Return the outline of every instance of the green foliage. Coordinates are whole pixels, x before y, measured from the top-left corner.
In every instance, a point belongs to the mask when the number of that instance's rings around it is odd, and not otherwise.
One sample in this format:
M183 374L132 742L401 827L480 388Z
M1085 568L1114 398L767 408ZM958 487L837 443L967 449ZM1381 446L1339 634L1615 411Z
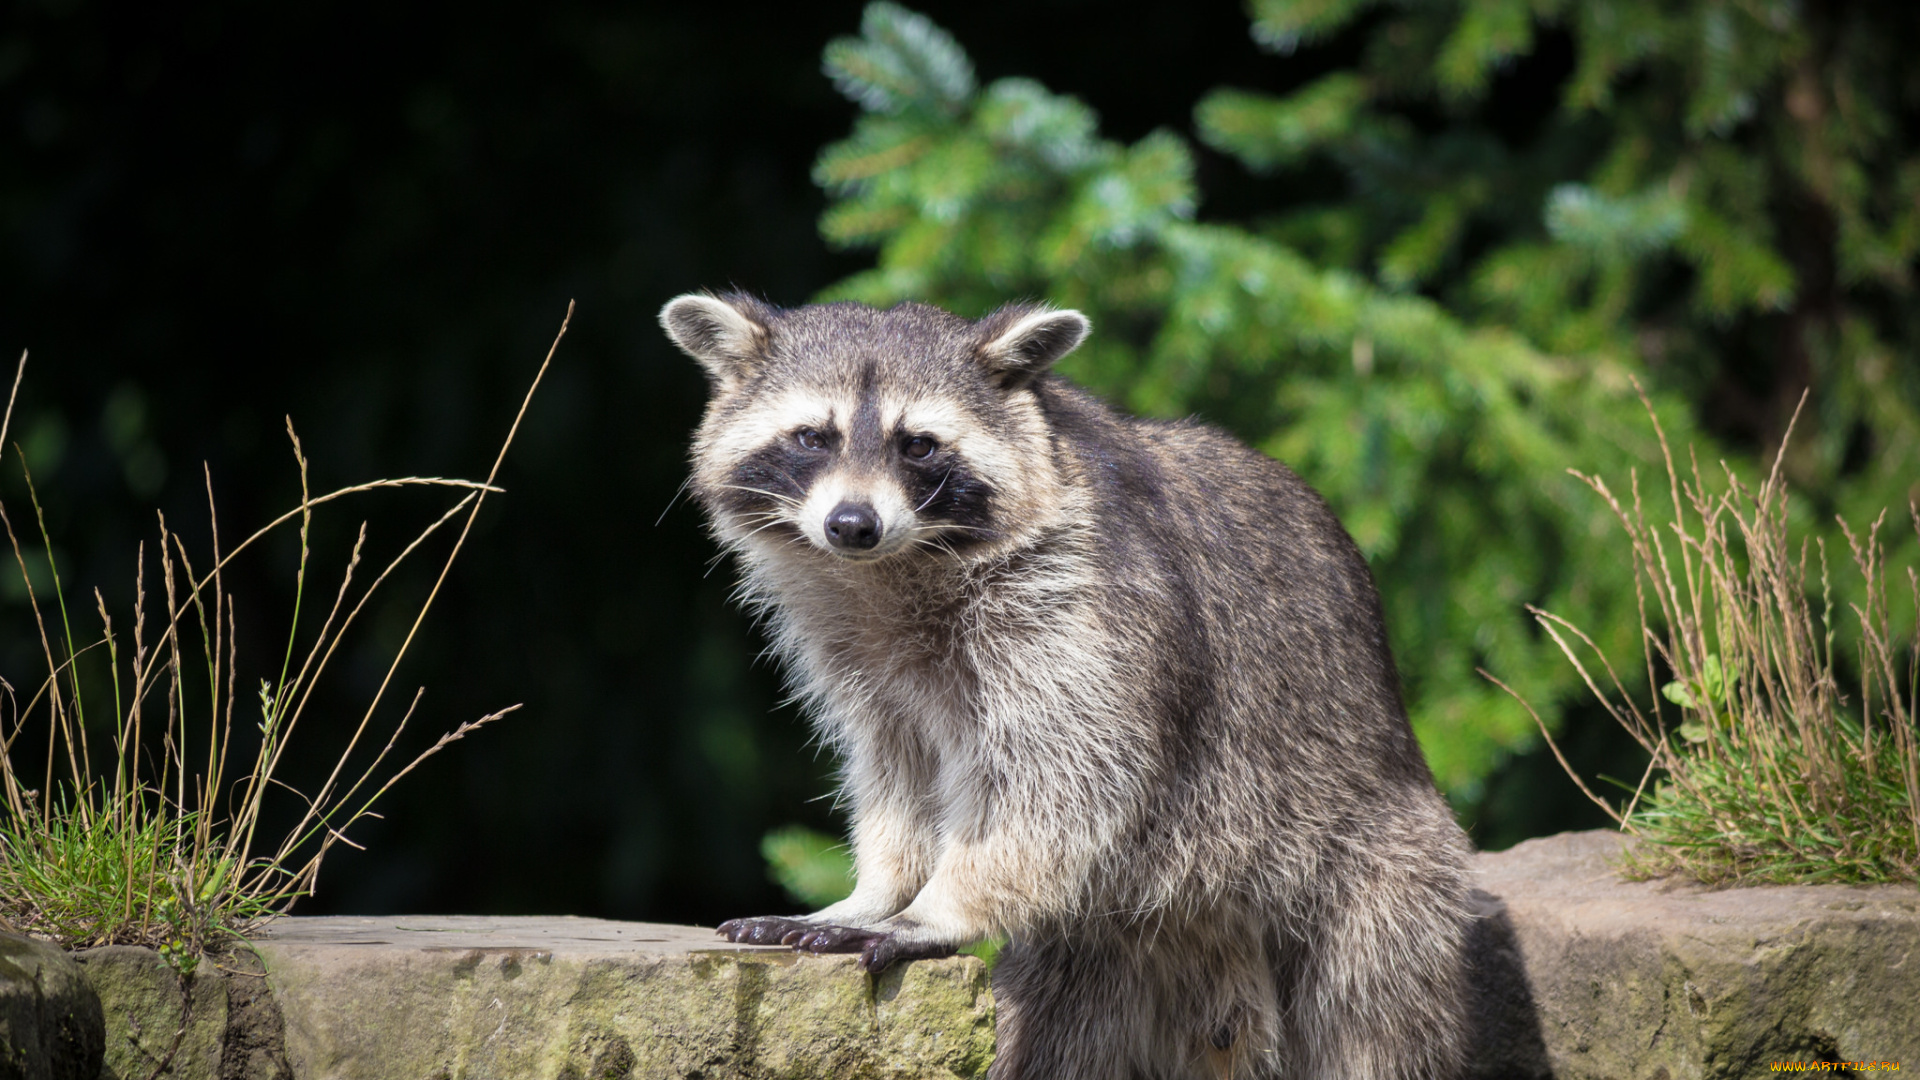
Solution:
M1019 77L961 93L972 81L891 73L967 69L950 37L892 5L872 5L862 37L829 46L826 71L865 110L849 138L824 150L815 176L834 198L821 226L830 243L877 249L877 264L826 294L884 305L913 297L974 314L1026 294L1088 312L1097 332L1062 370L1139 413L1209 416L1291 465L1326 495L1373 563L1417 731L1444 788L1468 800L1491 767L1535 738L1524 712L1473 674L1491 666L1556 718L1579 684L1524 613L1528 603L1554 609L1627 648L1638 630L1632 570L1607 548L1605 518L1564 471L1571 463L1616 473L1655 456L1629 377L1646 376L1665 427L1696 444L1695 414L1750 446L1776 441L1801 384L1815 386L1812 450L1789 458L1787 470L1830 513L1902 504L1920 464L1920 384L1909 356L1920 336L1911 269L1920 244L1920 161L1898 134L1897 59L1873 26L1785 6L1479 0L1423 5L1255 0L1253 36L1280 55L1341 35L1365 39L1361 59L1282 96L1221 88L1196 105L1198 138L1261 174L1336 167L1348 193L1330 203L1281 205L1256 222L1200 222L1190 145L1166 130L1127 146L1102 137L1087 105ZM1547 30L1570 36L1578 59L1536 132L1503 135L1487 107L1501 72L1529 55ZM1806 214L1832 229L1807 233Z
M829 295L885 304L917 297L975 314L1024 293L1087 311L1098 332L1064 367L1070 375L1144 414L1212 416L1300 471L1331 500L1376 568L1408 687L1414 722L1443 785L1465 795L1504 753L1533 737L1525 713L1474 676L1476 665L1496 663L1541 698L1558 700L1575 683L1523 616L1525 602L1565 603L1596 623L1630 633L1631 575L1607 569L1595 539L1605 522L1561 471L1569 461L1611 461L1650 449L1627 378L1635 366L1627 354L1552 355L1502 327L1473 325L1434 300L1343 267L1320 266L1281 230L1197 222L1192 150L1177 134L1157 131L1129 147L1100 137L1090 109L1026 79L1004 79L959 103L929 85L914 105L868 111L848 140L825 149L816 176L836 198L822 225L831 242L879 247L878 266L839 285ZM1236 92L1212 96L1199 108L1203 135L1265 169L1297 161L1354 132L1369 89L1353 74L1335 74L1282 103ZM1434 272L1468 212L1488 195L1459 184L1452 199L1395 249L1395 280L1412 283ZM841 42L827 51L828 70L854 100L866 102L859 72L840 63L859 46ZM1672 213L1658 202L1623 211L1640 231L1658 233ZM1569 216L1588 232L1611 223L1611 204ZM1365 126L1386 139L1400 127L1384 121ZM1669 423L1685 424L1677 403L1667 402Z
M846 897L852 890L852 858L846 845L832 837L801 825L788 825L769 832L762 838L761 851L769 870L769 876L797 901L814 909L824 907Z
M1859 520L1906 501L1920 455L1920 371L1910 360L1920 342L1914 271L1920 245L1920 156L1912 123L1920 98L1904 55L1920 24L1912 5L1667 4L1638 0L1577 5L1537 0L1474 0L1395 8L1347 31L1368 41L1359 69L1327 77L1365 87L1365 101L1343 105L1345 125L1321 132L1316 148L1350 174L1354 191L1425 192L1425 198L1367 213L1369 238L1359 257L1385 281L1430 282L1451 309L1475 321L1508 324L1549 351L1637 356L1660 384L1690 396L1701 415L1765 451L1777 444L1802 387L1816 391L1787 473L1824 510ZM1531 138L1499 138L1484 104L1499 70L1532 52L1537 33L1549 30L1570 38L1575 58L1555 109ZM1264 132L1210 124L1202 106L1202 137L1254 166L1267 167L1281 150L1298 156L1296 127L1276 123ZM1310 16L1322 35L1359 10L1273 1L1255 5L1257 35L1287 35ZM1309 110L1326 95L1316 83L1283 98L1239 94L1240 109ZM1410 104L1438 108L1446 121L1429 135L1404 122ZM1439 278L1400 273L1402 247L1427 255L1414 265L1454 268Z
M925 17L883 1L868 6L862 20L862 39L840 39L828 45L828 65L837 88L875 113L898 114L924 107L947 113L960 109L976 88L970 61L951 37Z

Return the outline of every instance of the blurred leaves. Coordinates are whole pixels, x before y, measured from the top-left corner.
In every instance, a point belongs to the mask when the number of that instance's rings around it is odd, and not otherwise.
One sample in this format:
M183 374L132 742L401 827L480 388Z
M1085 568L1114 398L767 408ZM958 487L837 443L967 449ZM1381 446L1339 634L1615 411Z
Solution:
M768 866L770 876L796 900L812 909L822 908L846 897L852 891L852 859L846 845L825 834L801 825L789 825L769 832L762 839L761 852Z
M1637 650L1634 571L1566 468L1619 474L1658 457L1630 382L1642 377L1674 442L1740 462L1772 448L1801 385L1813 385L1826 454L1788 463L1826 508L1903 504L1920 464L1915 365L1913 276L1920 166L1894 133L1915 108L1913 83L1899 81L1888 22L1914 21L1894 11L1832 17L1785 5L1483 0L1401 7L1335 0L1254 0L1253 36L1281 56L1324 43L1365 39L1359 58L1278 95L1223 87L1197 103L1194 126L1202 142L1275 179L1332 164L1346 192L1330 202L1277 201L1270 216L1244 223L1202 220L1187 140L1163 129L1129 145L1104 137L1090 108L1029 78L1005 78L961 96L928 79L911 95L838 59L888 48L902 54L888 70L966 69L950 37L931 27L899 34L900 8L873 4L863 35L828 47L835 84L866 109L848 139L825 149L816 174L834 198L822 228L833 243L877 248L877 265L827 293L881 305L921 298L973 315L1028 294L1089 313L1097 333L1062 369L1129 409L1156 416L1206 415L1291 465L1327 496L1374 565L1416 728L1444 788L1470 799L1488 770L1533 739L1531 721L1472 672L1491 667L1533 701L1571 701L1580 687L1524 614L1527 603L1567 613L1606 649ZM1504 73L1531 60L1549 34L1573 46L1570 65L1525 131L1496 113ZM1864 376L1887 393L1858 394Z
M1685 229L1688 221L1685 205L1668 191L1657 189L1633 196L1610 197L1582 184L1562 184L1550 191L1544 217L1548 234L1558 242L1601 261L1624 261L1665 250Z
M1264 46L1278 53L1290 54L1303 43L1312 44L1338 30L1346 23L1374 4L1375 0L1252 0L1253 37Z
M1261 171L1292 164L1354 129L1357 116L1367 100L1367 86L1357 74L1343 71L1325 76L1284 99L1233 90L1216 90L1195 108L1196 125L1202 140L1216 149L1234 155L1249 167Z
M882 0L867 6L862 22L862 38L837 38L826 50L824 67L837 88L873 113L898 114L920 109L948 114L960 108L974 93L975 85L971 62L952 37L921 15Z

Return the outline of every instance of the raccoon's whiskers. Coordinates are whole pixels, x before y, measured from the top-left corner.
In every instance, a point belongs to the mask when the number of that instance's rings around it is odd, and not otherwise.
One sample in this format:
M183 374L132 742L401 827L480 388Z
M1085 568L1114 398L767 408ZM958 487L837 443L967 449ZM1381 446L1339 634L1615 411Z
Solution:
M912 542L917 545L944 552L953 553L953 549L937 531L928 530L925 535L916 535L912 538Z
M717 486L727 490L731 490L763 495L788 505L797 507L803 504L795 497L764 489L740 485L726 484Z
M914 513L917 514L924 510L939 494L953 473L954 468L950 466L940 483L927 497L920 505L914 508Z
M923 526L917 527L911 541L915 545L939 552L957 560L962 559L962 555L945 535L949 530L973 532L989 536L995 535L992 529L948 523L942 523L937 526Z
M751 517L766 518L765 522L744 535L741 540L748 539L770 528L787 522L788 519L781 515L770 513L762 513Z
M655 522L656 529L663 522L665 517L690 486L693 478L690 474L679 486Z

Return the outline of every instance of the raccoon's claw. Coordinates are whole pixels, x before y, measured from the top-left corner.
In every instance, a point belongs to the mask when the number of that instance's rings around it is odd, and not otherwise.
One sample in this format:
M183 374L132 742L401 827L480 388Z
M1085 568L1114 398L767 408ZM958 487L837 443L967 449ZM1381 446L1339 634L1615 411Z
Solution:
M841 953L860 952L872 940L886 935L870 931L835 925L809 927L806 931L787 941L795 950L817 953Z
M799 919L783 917L738 918L721 923L716 930L730 942L757 945L773 946L792 943L793 940L816 925Z
M876 935L861 950L861 964L870 973L879 974L896 962L940 958L954 955L957 951L953 946L940 944L904 941L899 935Z
M956 952L952 946L910 941L896 933L814 923L787 917L736 918L722 923L716 929L731 942L754 945L787 945L796 951L820 954L858 953L862 967L876 975L898 962L946 957Z
M861 965L870 973L879 974L897 962L952 956L956 950L952 946L912 941L894 933L830 925L813 927L788 939L795 950L817 953L859 953Z

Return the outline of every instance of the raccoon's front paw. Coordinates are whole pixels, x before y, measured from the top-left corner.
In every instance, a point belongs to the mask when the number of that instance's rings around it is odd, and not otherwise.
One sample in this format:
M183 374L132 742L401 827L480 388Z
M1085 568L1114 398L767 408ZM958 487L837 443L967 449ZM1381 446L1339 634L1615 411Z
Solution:
M786 944L791 945L793 940L817 925L801 919L782 917L761 917L730 920L719 925L717 929L729 942L770 946Z
M836 926L818 926L809 929L790 942L796 950L820 953L859 953L862 966L871 973L878 974L897 962L952 956L956 950L950 945L916 941L901 934Z
M837 925L812 925L787 942L797 951L820 953L848 953L861 951L866 944L875 939L885 937L884 933Z
M914 941L904 938L897 934L878 935L861 950L861 963L870 973L879 974L896 962L942 958L954 955L958 951L953 945Z

